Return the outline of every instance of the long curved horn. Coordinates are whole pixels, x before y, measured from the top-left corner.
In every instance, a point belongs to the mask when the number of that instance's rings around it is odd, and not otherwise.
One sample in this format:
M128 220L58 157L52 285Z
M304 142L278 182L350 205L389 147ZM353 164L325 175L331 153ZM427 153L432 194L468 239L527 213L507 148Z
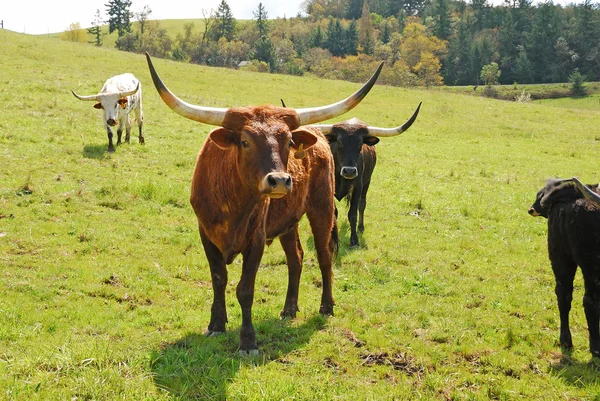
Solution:
M319 129L324 135L329 134L332 130L333 124L313 124L309 126L312 127Z
M97 101L98 99L98 95L82 96L79 95L72 90L71 91L74 96L80 100L87 101Z
M381 63L376 71L369 80L356 92L344 100L325 106L311 108L295 109L300 119L300 125L307 125L326 120L343 114L355 107L369 92L375 83L382 69L384 62Z
M223 108L218 108L199 106L193 105L183 101L178 98L167 88L159 77L155 70L151 60L150 56L146 51L146 56L151 75L156 88L163 101L173 110L180 115L189 119L203 123L219 126L221 126L224 120L227 109Z
M410 119L400 126L393 128L383 128L373 127L369 126L369 134L373 136L382 137L390 137L398 135L402 133L408 129L413 123L416 119L421 107L422 102L420 102L416 110L413 114Z
M134 94L139 90L139 85L140 87L139 81L135 89L130 91L120 92L118 93L119 97L125 97L130 96Z
M575 177L572 178L572 179L576 186L583 194L587 199L589 199L599 205L600 205L600 195L591 190L591 189L582 183Z

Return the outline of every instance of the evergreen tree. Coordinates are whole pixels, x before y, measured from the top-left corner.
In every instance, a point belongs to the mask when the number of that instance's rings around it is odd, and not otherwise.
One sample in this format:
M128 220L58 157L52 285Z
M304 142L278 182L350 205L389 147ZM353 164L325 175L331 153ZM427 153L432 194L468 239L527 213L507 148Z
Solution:
M375 47L374 33L372 24L371 20L370 9L366 0L363 5L361 16L359 23L360 28L359 35L359 43L362 48L363 52L368 55L372 55L374 51Z
M501 63L500 67L502 74L502 83L511 83L514 81L512 71L514 62L518 54L519 36L516 29L512 14L511 12L507 12L504 17L503 23L499 33L499 49L498 47Z
M543 82L551 82L553 77L552 71L552 67L556 60L556 56L555 45L559 37L559 17L557 8L553 3L550 2L541 4L537 7L530 37L530 43L528 47L528 55L533 65L533 72L534 82L538 83Z
M360 18L361 16L363 6L365 1L367 0L349 0L346 12L346 18L350 20L356 20Z
M233 39L235 30L235 26L236 22L233 16L231 9L226 0L221 0L217 9L215 13L215 23L213 27L212 39L217 42L221 37L225 37L229 42Z
M347 28L344 33L345 40L344 41L344 55L357 55L358 51L358 30L356 21L352 20Z
M324 45L325 40L320 26L317 26L317 28L311 32L310 45L310 47L322 48Z
M94 19L91 24L92 26L86 30L87 32L94 37L94 40L89 42L94 44L97 46L102 46L102 38L104 35L102 34L101 27L104 22L102 19L100 9L97 9Z
M380 39L383 44L387 44L390 40L391 36L391 29L387 21L384 21L383 25L382 23L381 37Z
M275 49L272 42L270 38L266 36L262 36L259 40L256 41L254 49L254 59L264 62L268 64L271 71L273 71L275 67Z
M253 12L254 18L255 18L260 37L268 34L268 15L262 3L260 1L257 11Z
M434 15L433 15L436 21L436 24L433 31L434 35L441 39L445 40L449 38L451 34L450 8L447 0L435 0Z
M330 18L327 31L327 38L325 42L325 48L329 50L333 56L344 56L344 47L343 43L344 39L344 32L339 19Z
M533 81L532 65L527 56L525 51L522 47L515 61L512 71L513 76L515 81L519 83L525 84L532 83Z
M111 0L106 4L109 26L109 34L117 30L119 38L131 32L130 18L131 14L129 10L133 0Z
M444 77L444 82L450 85L464 85L475 84L477 81L477 70L473 69L474 54L473 38L468 26L468 23L461 19L457 25L457 31L455 36L451 38L449 45L448 54L445 60L443 69Z

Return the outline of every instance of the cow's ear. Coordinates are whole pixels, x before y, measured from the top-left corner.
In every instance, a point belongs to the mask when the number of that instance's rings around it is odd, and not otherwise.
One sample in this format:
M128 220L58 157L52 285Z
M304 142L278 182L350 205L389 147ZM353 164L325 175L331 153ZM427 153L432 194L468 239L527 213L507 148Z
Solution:
M102 107L101 103L96 103L93 107L97 109L102 109Z
M128 102L127 98L122 98L118 100L118 104L123 108L126 108Z
M368 135L363 138L363 143L367 145L372 146L376 145L380 140L378 137Z
M234 132L222 127L218 127L209 133L210 140L214 142L219 148L226 149L239 143L239 136L234 133Z
M318 138L314 133L310 131L303 128L300 128L292 132L292 137L293 143L292 147L295 151L294 156L297 159L302 159L305 155L304 151L312 146L317 142Z

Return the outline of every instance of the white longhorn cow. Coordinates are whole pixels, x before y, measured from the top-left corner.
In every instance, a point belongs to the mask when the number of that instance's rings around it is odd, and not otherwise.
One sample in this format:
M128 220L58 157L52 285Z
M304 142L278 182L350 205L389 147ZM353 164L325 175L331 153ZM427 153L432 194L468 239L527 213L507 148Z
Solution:
M108 152L114 152L115 150L112 139L113 135L111 128L117 126L117 145L120 145L123 126L126 130L125 142L129 143L130 139L131 123L129 115L133 111L139 128L139 142L144 145L144 138L142 132L143 121L142 102L142 90L140 82L130 73L125 73L108 79L99 93L95 95L85 96L81 96L72 91L73 95L81 100L88 101L96 101L95 108L103 110L103 120L108 136Z

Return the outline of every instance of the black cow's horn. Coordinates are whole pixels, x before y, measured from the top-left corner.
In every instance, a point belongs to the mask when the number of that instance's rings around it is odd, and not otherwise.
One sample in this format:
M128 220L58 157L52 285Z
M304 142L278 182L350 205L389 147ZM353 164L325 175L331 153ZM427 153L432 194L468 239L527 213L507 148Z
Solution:
M421 107L422 102L421 102L409 120L408 120L403 124L397 127L393 128L381 128L369 126L369 134L373 136L382 137L389 137L398 135L402 133L408 129L413 124L416 119Z
M581 191L586 198L591 200L597 204L600 205L600 195L591 190L591 189L578 180L576 177L573 177L572 180L575 184L577 188Z

